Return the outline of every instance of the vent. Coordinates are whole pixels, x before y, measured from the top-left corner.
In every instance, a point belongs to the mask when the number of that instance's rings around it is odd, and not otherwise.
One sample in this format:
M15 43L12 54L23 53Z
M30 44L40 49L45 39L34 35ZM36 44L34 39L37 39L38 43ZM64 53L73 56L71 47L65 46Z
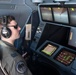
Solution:
M0 9L15 9L15 5L13 4L0 4Z
M1 2L5 2L10 1L12 0L0 0Z

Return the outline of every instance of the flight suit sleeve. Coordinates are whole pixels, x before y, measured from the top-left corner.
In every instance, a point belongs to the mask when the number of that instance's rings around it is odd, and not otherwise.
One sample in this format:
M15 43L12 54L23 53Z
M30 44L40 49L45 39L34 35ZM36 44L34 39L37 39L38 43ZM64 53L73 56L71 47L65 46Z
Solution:
M12 64L9 74L10 75L32 75L32 74L26 65L24 61L17 61L19 62L14 61Z

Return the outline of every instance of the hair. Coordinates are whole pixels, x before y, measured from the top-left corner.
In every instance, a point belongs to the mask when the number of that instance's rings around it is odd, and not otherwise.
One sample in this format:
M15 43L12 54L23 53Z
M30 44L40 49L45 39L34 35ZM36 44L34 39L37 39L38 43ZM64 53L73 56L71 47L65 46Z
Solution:
M8 24L13 20L15 20L15 17L10 15L8 15L7 18L7 24Z
M7 20L7 24L8 24L13 20L15 20L15 17L10 15L8 15L6 16ZM3 25L2 20L2 18L0 18L0 26Z

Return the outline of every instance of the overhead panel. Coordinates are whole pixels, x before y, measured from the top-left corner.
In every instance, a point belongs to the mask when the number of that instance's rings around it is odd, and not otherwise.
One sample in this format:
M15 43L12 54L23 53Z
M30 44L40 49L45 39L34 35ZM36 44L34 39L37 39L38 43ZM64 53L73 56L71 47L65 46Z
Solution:
M25 4L25 0L0 0L0 3L8 4L6 3L15 4Z

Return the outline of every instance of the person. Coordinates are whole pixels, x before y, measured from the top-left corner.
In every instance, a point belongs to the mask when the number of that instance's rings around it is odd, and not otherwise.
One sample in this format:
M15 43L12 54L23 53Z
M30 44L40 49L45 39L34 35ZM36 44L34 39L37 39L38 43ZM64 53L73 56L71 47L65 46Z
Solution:
M1 34L0 47L1 52L2 50L2 54L1 65L6 75L32 75L32 74L28 67L27 66L26 62L25 61L22 57L16 50L17 50L14 46L14 41L20 37L20 34L19 33L21 29L19 25L17 23L14 17L9 15L8 16L4 16L2 20L4 20L2 22L3 26L2 24Z

